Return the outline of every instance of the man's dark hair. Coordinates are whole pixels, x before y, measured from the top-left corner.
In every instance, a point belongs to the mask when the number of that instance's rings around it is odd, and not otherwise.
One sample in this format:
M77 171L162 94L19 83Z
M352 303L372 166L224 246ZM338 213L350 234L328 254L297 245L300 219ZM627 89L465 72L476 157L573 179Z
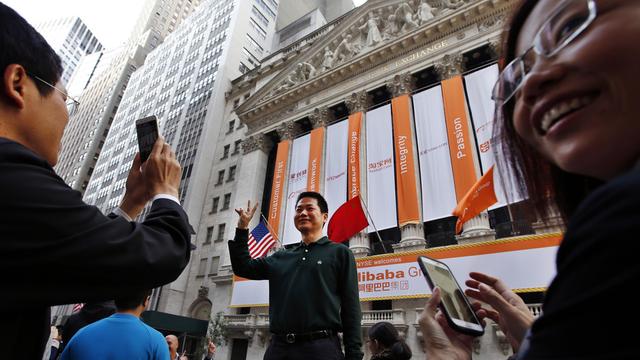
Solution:
M328 205L326 201L322 195L316 192L307 191L299 194L296 201L296 207L298 203L302 198L313 198L317 200L317 203L321 211L321 213L328 213Z
M47 82L55 85L59 80L63 71L60 58L41 35L21 16L11 8L0 2L0 73L4 74L7 67L12 64L18 64L23 66L30 76L37 76ZM54 89L39 81L33 79L41 95L45 96L51 93ZM0 100L4 95L4 91L0 89Z
M151 289L147 290L144 290L132 293L128 295L119 297L113 300L118 311L127 310L132 310L137 308L138 306L143 305L147 297L151 295L152 291Z

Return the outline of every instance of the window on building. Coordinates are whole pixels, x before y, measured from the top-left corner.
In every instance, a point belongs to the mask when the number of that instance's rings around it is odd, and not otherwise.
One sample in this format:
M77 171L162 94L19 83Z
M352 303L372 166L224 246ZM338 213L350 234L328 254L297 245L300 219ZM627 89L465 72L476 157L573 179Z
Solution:
M218 197L214 197L213 200L211 209L210 213L217 213L218 209L219 203L220 198Z
M235 120L231 120L229 123L227 134L232 133L234 131L235 125Z
M232 154L233 155L235 155L239 153L240 151L242 140L236 140L234 143L234 148Z
M223 149L223 154L220 160L225 159L229 156L230 146L231 145L225 145Z
M218 229L218 235L216 241L221 241L224 239L224 235L226 226L226 224L219 224Z
M234 165L229 168L228 179L227 177L227 182L230 182L235 180L236 170L236 166Z
M214 227L212 226L208 227L207 228L206 237L204 243L205 244L207 244L211 242L213 235Z
M210 266L209 275L217 275L218 273L219 263L220 257L212 257Z
M229 209L231 197L231 193L229 193L224 195L223 205L221 210L225 210Z
M208 259L206 258L202 258L200 261L200 262L198 270L198 276L204 276L205 274L207 262Z
M224 180L225 170L220 170L218 173L218 179L216 184L214 185L220 185L222 184Z

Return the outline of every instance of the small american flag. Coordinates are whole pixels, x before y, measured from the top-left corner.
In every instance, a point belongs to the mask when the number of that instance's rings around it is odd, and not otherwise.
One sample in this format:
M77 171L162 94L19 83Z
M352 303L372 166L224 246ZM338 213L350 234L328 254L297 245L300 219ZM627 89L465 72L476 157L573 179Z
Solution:
M276 241L273 236L265 225L261 220L260 223L250 232L249 236L248 245L250 256L255 259L256 258L263 257L268 251L275 243Z
M76 303L78 304L74 304L73 307L72 313L78 312L79 311L83 308L84 304L85 303Z

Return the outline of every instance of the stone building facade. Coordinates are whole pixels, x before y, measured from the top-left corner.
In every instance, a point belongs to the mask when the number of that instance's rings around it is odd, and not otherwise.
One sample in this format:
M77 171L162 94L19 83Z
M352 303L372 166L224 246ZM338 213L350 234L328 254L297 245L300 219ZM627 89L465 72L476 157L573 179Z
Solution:
M410 94L458 75L465 74L496 63L502 26L515 2L511 0L371 0L364 4L294 43L262 59L260 65L232 82L223 115L232 137L216 151L224 159L229 155L224 146L234 146L241 156L231 159L235 181L227 183L225 176L212 172L207 192L203 211L196 241L201 248L200 271L191 274L189 284L191 299L185 302L182 315L198 317L204 313L224 312L227 343L218 349L217 359L261 359L269 341L268 308L263 306L230 308L233 281L226 241L233 236L236 220L234 207L246 206L247 199L260 201L263 215L268 215L277 145L282 140L292 140L317 128L326 127L357 112L375 108L402 94ZM559 231L533 219L516 208L509 210L502 208L483 213L465 224L462 235L454 235L452 218L432 223L409 224L381 232L388 251L399 253L444 245L472 243L519 235ZM418 358L424 355L417 320L425 298L362 301L364 338L369 327L379 321L388 321L395 325ZM485 359L505 358L512 352L505 336L492 324L474 346L474 358ZM350 239L349 246L358 259L383 252L374 237L363 232ZM535 315L539 314L542 292L523 294ZM366 189L366 171L361 171L362 190ZM221 187L228 196L221 198ZM223 213L217 207L223 203ZM365 358L371 356L365 348Z

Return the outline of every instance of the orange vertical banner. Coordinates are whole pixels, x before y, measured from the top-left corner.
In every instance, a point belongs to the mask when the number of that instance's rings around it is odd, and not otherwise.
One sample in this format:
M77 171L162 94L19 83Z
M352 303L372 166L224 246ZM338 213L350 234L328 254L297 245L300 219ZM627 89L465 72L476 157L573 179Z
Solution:
M269 209L269 214L268 221L276 236L279 236L279 227L280 215L282 208L282 197L286 170L289 153L290 143L289 139L281 142L277 145L276 163L275 161L274 172Z
M416 168L413 149L413 140L411 124L409 95L406 94L392 99L393 130L394 136L396 185L398 209L398 222L400 226L411 223L415 224L420 222L419 205L418 200L416 176Z
M445 115L450 153L457 201L460 202L470 188L475 184L477 177L473 157L473 141L470 135L469 126L463 84L461 76L457 76L441 82L442 88Z
M310 138L310 150L308 166L307 189L309 191L320 192L320 186L322 163L325 128L321 127L322 128L317 128L311 131Z
M348 121L348 170L348 200L360 195L360 146L361 138L362 112L358 112L349 116Z

